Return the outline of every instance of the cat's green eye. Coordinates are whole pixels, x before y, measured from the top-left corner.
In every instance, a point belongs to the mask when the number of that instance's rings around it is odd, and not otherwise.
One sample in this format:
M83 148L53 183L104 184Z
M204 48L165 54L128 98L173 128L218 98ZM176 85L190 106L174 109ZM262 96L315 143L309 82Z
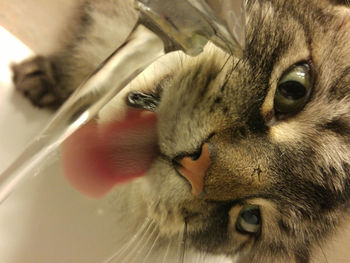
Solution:
M278 83L275 95L274 102L274 107L276 114L290 114L295 113L299 111L304 107L308 100L310 96L312 88L312 79L310 66L306 63L295 65L285 72Z
M245 205L241 210L238 216L236 223L236 230L244 234L256 234L260 232L261 226L261 219L260 210L258 206L254 205Z

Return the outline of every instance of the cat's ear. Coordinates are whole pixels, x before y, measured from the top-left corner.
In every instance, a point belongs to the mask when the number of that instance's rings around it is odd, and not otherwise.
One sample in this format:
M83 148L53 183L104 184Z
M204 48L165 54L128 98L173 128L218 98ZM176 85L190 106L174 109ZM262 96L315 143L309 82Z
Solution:
M64 173L66 178L75 189L91 197L100 197L107 193L113 186L130 180L136 177L144 175L150 167L154 159L158 156L157 131L156 127L157 119L156 113L147 111L131 109L127 111L123 119L102 124L98 124L94 122L84 125L64 142L62 146L62 160Z

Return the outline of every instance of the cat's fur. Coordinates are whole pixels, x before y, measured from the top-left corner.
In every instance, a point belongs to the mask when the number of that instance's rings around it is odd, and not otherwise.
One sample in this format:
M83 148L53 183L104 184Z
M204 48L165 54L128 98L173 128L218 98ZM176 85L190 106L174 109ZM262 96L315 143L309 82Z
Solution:
M348 216L350 197L350 11L345 5L345 1L309 0L247 0L247 44L243 59L232 58L215 47L208 47L204 53L195 59L175 54L162 74L157 75L154 81L142 84L150 88L160 86L162 91L158 109L159 129L159 145L163 156L155 161L147 176L121 189L119 195L131 199L126 202L135 204L138 217L142 218L146 212L154 221L162 236L176 237L183 231L185 217L187 221L187 247L196 249L203 253L225 255L233 259L241 260L245 259L252 263L265 262L286 262L307 263L312 259L314 249L320 246L340 228ZM48 58L39 58L14 67L16 86L21 89L39 106L56 106L122 41L137 19L131 7L131 1L118 0L86 1L80 25L62 52ZM305 107L293 115L273 121L274 115L273 104L277 83L285 71L293 65L303 61L310 62L314 81L312 94ZM195 153L205 140L213 146L214 157L205 178L205 196L193 197L188 182L178 175L170 161L179 155ZM262 223L261 232L257 236L239 233L235 226L238 213L244 204L257 204L260 208ZM31 83L38 83L43 90L32 92L32 86L27 77L37 78ZM40 69L34 74L24 69L35 64ZM115 110L105 110L108 119ZM125 203L122 210L128 209Z

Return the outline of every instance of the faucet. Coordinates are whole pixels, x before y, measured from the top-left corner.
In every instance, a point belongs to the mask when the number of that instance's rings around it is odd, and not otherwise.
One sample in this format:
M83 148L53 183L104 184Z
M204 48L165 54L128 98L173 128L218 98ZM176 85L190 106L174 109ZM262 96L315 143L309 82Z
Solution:
M157 34L164 42L165 53L176 50L181 50L190 55L195 56L202 52L204 46L209 40L232 55L238 56L242 56L243 51L245 44L245 4L243 0L183 0L179 1L169 0L136 0L135 4L140 13L140 18L139 22Z

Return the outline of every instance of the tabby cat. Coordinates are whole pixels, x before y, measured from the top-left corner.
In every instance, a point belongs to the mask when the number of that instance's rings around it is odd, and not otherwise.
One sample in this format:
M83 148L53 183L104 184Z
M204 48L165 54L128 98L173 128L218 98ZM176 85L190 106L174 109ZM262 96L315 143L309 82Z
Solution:
M137 128L156 140L146 138L147 149L138 155L142 159L154 154L146 176L113 189L109 194L123 233L121 244L111 262L178 262L184 259L195 262L194 254L199 253L198 262L203 262L207 256L224 256L233 262L270 263L286 262L305 263L313 261L314 251L340 230L349 213L350 193L350 11L346 1L324 0L247 0L247 18L246 45L243 58L236 58L209 44L200 56L193 58L180 53L170 55L153 67L152 79L141 77L104 109L99 116L99 125L115 122L123 123L126 115L136 122ZM132 9L132 0L90 0L83 2L79 21L61 51L46 57L39 56L13 66L15 86L38 107L58 107L88 74L125 39L137 20L137 13ZM132 128L125 130L121 137L126 138L133 133ZM138 134L129 141L140 140ZM114 158L110 156L98 156L102 159ZM78 138L73 147L80 147ZM143 117L147 125L140 124ZM77 157L74 162L82 161Z

